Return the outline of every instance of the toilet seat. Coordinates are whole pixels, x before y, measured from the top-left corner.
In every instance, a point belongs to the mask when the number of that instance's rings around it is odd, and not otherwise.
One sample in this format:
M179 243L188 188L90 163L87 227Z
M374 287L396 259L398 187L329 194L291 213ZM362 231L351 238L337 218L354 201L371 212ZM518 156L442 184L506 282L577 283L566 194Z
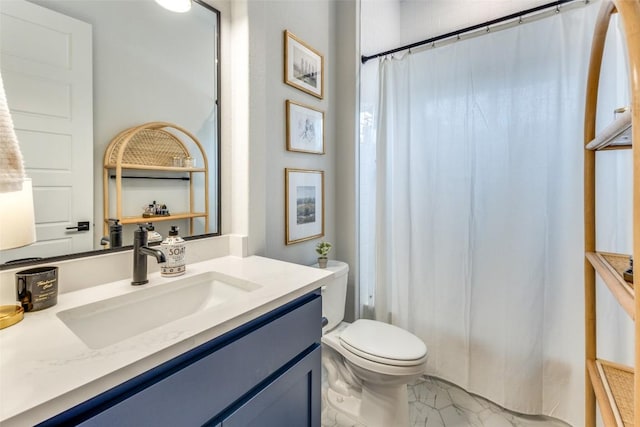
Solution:
M371 361L372 357L367 358L363 357L348 349L340 339L340 335L342 331L332 331L323 335L321 339L322 343L340 354L348 361L354 365L379 374L388 375L392 377L403 377L409 375L420 375L425 372L427 356L419 360L415 360L410 364L400 365L395 361L389 359L384 362Z
M358 319L340 334L340 344L346 349L352 353L365 359L378 363L394 366L413 366L422 364L426 361L427 349L424 343L414 335L398 327L377 321L362 319Z

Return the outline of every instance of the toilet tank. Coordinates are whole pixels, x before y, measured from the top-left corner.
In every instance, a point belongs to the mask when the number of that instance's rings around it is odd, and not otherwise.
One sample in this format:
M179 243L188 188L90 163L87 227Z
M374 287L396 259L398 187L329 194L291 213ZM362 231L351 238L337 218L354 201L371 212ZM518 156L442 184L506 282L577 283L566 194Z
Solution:
M341 323L344 318L346 298L349 266L344 262L329 260L326 269L333 272L334 277L326 286L322 287L322 315L327 318L328 323L323 329L324 332L331 330Z

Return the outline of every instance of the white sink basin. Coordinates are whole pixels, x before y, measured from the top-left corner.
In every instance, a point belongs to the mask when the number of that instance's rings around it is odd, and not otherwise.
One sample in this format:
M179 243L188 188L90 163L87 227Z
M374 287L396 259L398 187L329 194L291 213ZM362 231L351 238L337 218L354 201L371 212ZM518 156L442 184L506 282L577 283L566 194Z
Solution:
M68 328L90 348L99 349L146 332L174 321L205 310L246 294L260 288L260 285L214 272L209 272L150 287L143 287L131 293L99 301L59 312L57 315Z

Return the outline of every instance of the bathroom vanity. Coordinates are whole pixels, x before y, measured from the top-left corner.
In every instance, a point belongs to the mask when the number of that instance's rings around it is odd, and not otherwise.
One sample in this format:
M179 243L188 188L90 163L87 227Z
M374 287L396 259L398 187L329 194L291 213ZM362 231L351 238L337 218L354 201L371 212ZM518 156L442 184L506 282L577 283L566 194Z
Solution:
M147 290L139 290L122 281L60 295L58 306L40 313L29 313L21 323L0 332L0 425L167 426L320 426L320 373L321 297L318 290L332 276L330 272L258 257L223 257L189 266L186 277L170 280L151 273ZM135 328L136 319L127 311L138 307L141 332ZM171 300L176 306L190 306L188 313L168 308ZM152 304L163 316L145 308L144 304ZM91 332L93 327L105 332L96 338ZM103 326L111 320L111 328Z

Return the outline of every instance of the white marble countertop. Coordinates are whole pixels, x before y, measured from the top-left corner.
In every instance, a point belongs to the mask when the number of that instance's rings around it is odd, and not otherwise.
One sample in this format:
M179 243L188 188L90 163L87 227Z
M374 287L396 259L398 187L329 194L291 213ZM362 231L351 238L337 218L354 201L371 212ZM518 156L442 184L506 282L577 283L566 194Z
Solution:
M161 278L158 272L149 275L149 284L138 287L131 286L129 279L92 287L59 295L57 305L41 311L26 313L23 321L0 331L0 426L34 425L218 336L233 329L325 284L332 275L330 271L254 256L245 258L226 256L186 266L187 274L174 279ZM242 296L101 349L91 349L72 332L57 316L58 312L99 300L134 292L208 271L214 271L262 285L259 289Z

